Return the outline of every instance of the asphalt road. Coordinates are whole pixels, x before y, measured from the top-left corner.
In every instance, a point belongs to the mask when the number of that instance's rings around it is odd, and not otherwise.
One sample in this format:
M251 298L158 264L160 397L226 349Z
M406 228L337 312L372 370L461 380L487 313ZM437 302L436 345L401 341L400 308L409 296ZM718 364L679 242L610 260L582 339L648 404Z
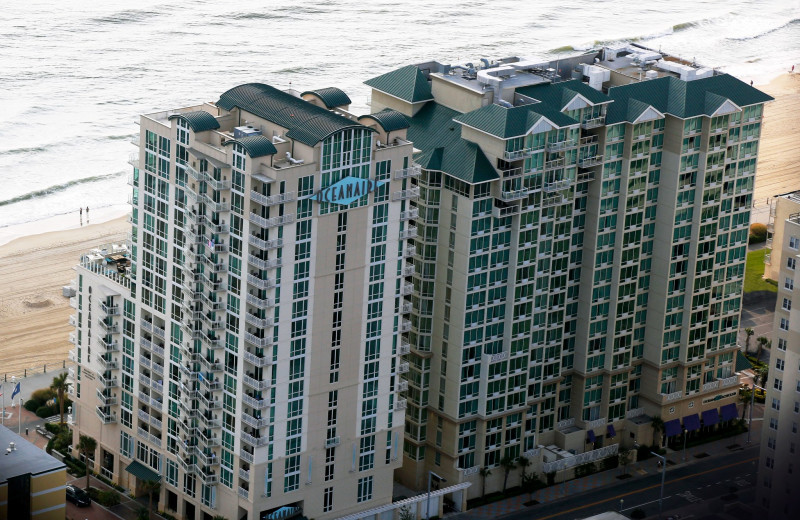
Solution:
M663 506L665 519L674 511L684 508L690 504L698 504L736 495L736 499L744 503L752 502L754 495L759 447L755 445L732 453L725 458L715 457L708 460L702 459L686 466L667 468ZM634 509L642 509L648 517L658 514L661 479L661 474L621 482L617 486L601 488L554 502L533 506L525 510L503 516L503 520L572 520L584 518L610 510L619 511L622 498L622 512L628 517Z

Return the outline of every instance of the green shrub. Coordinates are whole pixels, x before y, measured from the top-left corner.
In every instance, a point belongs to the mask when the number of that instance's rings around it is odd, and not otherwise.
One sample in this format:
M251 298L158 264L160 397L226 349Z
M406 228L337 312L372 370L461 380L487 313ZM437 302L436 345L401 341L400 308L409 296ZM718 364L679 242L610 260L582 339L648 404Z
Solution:
M56 435L60 434L62 430L62 426L55 423L45 423L44 427L48 431Z
M58 414L57 408L52 406L41 406L35 412L38 417L42 418L46 418Z
M24 406L27 410L31 412L35 412L41 405L39 402L32 399L29 399L29 400L25 402Z
M596 472L596 465L591 462L584 464L580 465L575 468L575 477L578 478L584 477L592 474Z
M61 452L66 452L68 448L72 443L72 430L64 426L64 429L58 433L58 435L51 440L52 444L52 449Z
M749 244L760 243L766 241L767 233L767 229L766 225L759 223L755 223L750 226Z
M50 389L48 388L44 388L33 391L31 395L31 400L37 402L41 406L45 405L47 401L55 397L55 393Z
M121 500L118 492L114 490L102 490L98 495L97 501L102 505L108 507L114 506L119 504Z

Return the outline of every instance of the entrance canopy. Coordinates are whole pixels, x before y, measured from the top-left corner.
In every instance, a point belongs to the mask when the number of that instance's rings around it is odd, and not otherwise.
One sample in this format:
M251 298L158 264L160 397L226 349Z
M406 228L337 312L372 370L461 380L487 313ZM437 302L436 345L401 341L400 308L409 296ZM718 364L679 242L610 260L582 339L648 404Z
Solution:
M156 472L137 461L133 461L126 467L126 471L134 476L141 481L160 481L162 477Z

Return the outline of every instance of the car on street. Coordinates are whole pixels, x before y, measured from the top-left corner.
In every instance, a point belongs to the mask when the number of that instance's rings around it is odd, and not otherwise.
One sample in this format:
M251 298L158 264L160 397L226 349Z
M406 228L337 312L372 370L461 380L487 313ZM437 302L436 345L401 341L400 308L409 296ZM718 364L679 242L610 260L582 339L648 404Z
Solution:
M66 499L80 507L90 506L91 502L91 499L88 493L84 490L77 487L73 485L66 485Z

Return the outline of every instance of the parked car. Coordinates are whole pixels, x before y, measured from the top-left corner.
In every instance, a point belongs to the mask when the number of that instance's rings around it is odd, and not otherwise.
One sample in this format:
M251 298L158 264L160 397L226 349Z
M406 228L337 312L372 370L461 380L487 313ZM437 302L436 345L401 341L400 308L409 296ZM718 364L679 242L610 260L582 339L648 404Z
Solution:
M66 499L80 507L90 506L91 502L91 499L87 492L84 490L72 485L66 485Z

